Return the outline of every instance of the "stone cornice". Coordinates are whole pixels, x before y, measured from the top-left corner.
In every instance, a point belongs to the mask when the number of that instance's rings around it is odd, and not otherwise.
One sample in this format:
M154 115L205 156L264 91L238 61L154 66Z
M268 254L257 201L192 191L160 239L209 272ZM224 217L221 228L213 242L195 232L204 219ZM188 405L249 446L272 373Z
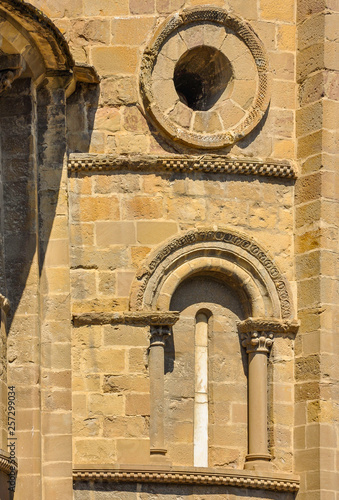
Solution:
M250 317L243 321L237 323L239 333L265 332L269 333L292 334L296 334L298 330L299 326L299 322L296 320L288 321L290 320L282 320L274 318L252 318Z
M296 179L296 173L293 166L289 162L274 160L267 160L244 158L236 158L214 155L192 156L194 155L169 155L165 156L145 155L138 155L86 154L78 154L74 153L70 155L68 163L68 169L70 173L79 172L89 172L112 171L121 170L139 172L196 172L220 174L254 175L254 176L284 178L287 179Z
M170 326L174 325L179 319L179 312L175 311L145 311L143 312L123 312L101 313L93 312L74 314L72 317L74 325L77 326L92 324L102 325L103 324L125 324L145 326L151 325L162 326L160 325Z
M103 465L77 465L73 470L73 479L76 481L97 481L158 483L209 485L214 485L231 486L241 488L248 488L264 490L297 492L299 488L299 477L291 474L276 472L265 472L229 469L159 466L131 466L119 465L115 466Z

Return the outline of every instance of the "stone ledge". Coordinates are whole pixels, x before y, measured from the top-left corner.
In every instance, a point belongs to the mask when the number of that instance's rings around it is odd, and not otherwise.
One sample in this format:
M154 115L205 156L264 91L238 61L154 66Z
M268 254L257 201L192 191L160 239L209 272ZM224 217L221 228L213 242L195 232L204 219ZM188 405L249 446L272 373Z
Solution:
M296 179L296 172L292 164L286 161L253 159L225 157L214 155L195 156L191 155L173 155L169 156L141 155L125 155L101 154L80 154L74 153L70 155L68 162L68 169L69 173L84 172L115 171L120 170L139 172L198 172L218 174L254 175L254 176Z
M143 465L138 466L120 465L76 465L73 470L73 480L79 481L142 482L170 483L176 484L216 485L231 486L242 488L248 488L265 490L297 492L299 488L299 477L295 475L281 472L258 472L243 470L212 468L180 467Z
M285 334L291 334L295 335L298 331L300 324L298 320L282 320L274 318L254 318L250 317L245 320L237 323L239 333L248 333L253 331L266 332L278 333Z
M93 324L99 325L106 324L122 324L146 326L151 325L161 325L172 326L179 320L179 312L175 311L148 311L144 312L134 312L112 313L101 313L93 312L74 314L72 316L74 326L79 326Z

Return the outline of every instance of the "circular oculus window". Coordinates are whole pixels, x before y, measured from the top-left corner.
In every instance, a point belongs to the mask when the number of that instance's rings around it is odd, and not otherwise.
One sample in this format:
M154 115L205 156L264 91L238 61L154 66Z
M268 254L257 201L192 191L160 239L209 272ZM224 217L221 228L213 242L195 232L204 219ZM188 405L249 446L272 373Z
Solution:
M259 123L267 108L269 101L269 76L267 59L262 43L251 28L246 22L222 9L210 7L199 7L185 10L166 19L157 30L143 55L140 77L140 89L146 111L154 122L173 139L191 147L214 149L229 146L244 137Z

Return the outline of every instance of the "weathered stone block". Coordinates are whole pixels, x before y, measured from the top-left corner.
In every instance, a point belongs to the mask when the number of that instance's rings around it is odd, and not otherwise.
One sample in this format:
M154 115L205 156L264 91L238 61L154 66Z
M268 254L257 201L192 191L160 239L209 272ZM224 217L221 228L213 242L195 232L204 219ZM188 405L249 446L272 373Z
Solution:
M94 65L99 73L105 77L121 73L126 74L134 74L136 70L138 59L138 52L136 48L121 46L114 47L93 47L91 50L91 55Z

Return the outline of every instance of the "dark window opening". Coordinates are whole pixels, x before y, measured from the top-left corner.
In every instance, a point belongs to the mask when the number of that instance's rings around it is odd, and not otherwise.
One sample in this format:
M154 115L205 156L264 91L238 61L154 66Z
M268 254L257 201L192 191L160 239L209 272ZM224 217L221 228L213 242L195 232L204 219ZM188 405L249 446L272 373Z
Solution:
M225 90L232 77L232 73L231 64L223 53L213 47L205 46L199 46L185 52L176 64L173 78L175 87L181 101L189 107L194 110L206 111L213 107Z

